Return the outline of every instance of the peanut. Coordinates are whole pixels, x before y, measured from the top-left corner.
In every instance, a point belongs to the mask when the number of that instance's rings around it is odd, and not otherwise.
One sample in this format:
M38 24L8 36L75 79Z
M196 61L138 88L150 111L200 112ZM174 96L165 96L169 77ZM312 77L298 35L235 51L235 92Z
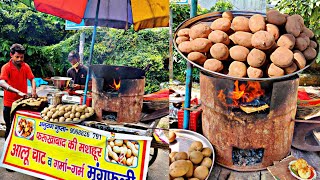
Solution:
M123 144L123 140L115 140L114 143L116 146L122 146Z

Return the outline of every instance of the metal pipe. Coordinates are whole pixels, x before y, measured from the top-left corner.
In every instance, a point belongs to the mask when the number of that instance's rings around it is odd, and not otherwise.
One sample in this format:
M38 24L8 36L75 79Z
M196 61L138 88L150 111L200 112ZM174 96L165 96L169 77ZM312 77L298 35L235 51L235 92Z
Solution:
M184 108L190 108L190 102L192 86L192 69L193 67L191 63L187 62L186 80L186 86L185 95ZM184 111L184 118L183 125L183 129L189 129L190 111L186 109ZM195 17L197 14L197 0L191 0L190 18Z
M86 100L88 87L89 80L91 72L90 70L90 66L92 62L92 58L93 54L94 46L96 34L98 23L98 17L100 5L100 0L98 0L97 5L96 14L94 24L94 29L93 33L92 38L90 49L89 64L88 62L89 66L86 79L85 87L84 91L83 100L82 104L86 104Z

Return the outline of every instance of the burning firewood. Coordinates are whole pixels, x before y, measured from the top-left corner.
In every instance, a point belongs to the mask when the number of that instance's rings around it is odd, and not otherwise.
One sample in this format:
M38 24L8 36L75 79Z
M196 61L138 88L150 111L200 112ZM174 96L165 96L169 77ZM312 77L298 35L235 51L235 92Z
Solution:
M240 105L240 109L247 113L248 114L255 112L263 111L269 108L269 105L268 104L264 104L264 105L258 107L248 106L244 106Z

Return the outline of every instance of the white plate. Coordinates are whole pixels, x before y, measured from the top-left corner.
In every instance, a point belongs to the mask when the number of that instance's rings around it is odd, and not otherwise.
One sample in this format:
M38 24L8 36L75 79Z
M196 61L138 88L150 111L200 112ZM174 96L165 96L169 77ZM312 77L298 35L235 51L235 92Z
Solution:
M25 139L29 139L34 136L35 128L35 122L34 120L30 120L26 118L22 118L22 116L17 122L17 124L15 130L15 131L19 138L20 137L25 138ZM23 119L25 119L27 123L28 122L32 122L32 127L33 129L29 136L24 137L23 135L22 137L22 130L20 133L18 130L19 122Z
M76 90L75 93L78 94L82 94L80 95L84 94L84 90Z
M288 167L291 174L291 175L300 180L315 180L317 176L316 171L315 171L313 167L313 170L312 170L314 174L313 178L309 179L306 179L302 178L294 173L291 169L290 166L297 161L295 160L290 162Z
M209 173L206 179L206 180L209 178L213 168L214 164L215 156L214 149L212 145L208 139L202 135L198 133L189 130L179 129L169 129L175 132L176 136L176 140L169 145L171 149L171 152L188 152L188 149L191 144L195 141L199 141L202 142L203 146L203 147L207 147L211 149L212 151L212 165L209 171Z

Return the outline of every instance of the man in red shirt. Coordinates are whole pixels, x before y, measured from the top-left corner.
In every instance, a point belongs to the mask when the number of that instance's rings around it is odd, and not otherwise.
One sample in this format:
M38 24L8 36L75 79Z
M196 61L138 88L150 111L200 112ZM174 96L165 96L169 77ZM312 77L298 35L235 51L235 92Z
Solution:
M9 62L2 66L1 70L0 81L0 85L4 90L4 101L3 99L4 107L3 114L6 125L5 140L8 136L11 128L11 120L10 115L12 103L22 97L28 97L27 92L27 78L32 82L32 96L36 98L36 85L32 71L28 64L24 62L25 49L22 45L18 44L13 44L10 48L10 56L11 58Z

